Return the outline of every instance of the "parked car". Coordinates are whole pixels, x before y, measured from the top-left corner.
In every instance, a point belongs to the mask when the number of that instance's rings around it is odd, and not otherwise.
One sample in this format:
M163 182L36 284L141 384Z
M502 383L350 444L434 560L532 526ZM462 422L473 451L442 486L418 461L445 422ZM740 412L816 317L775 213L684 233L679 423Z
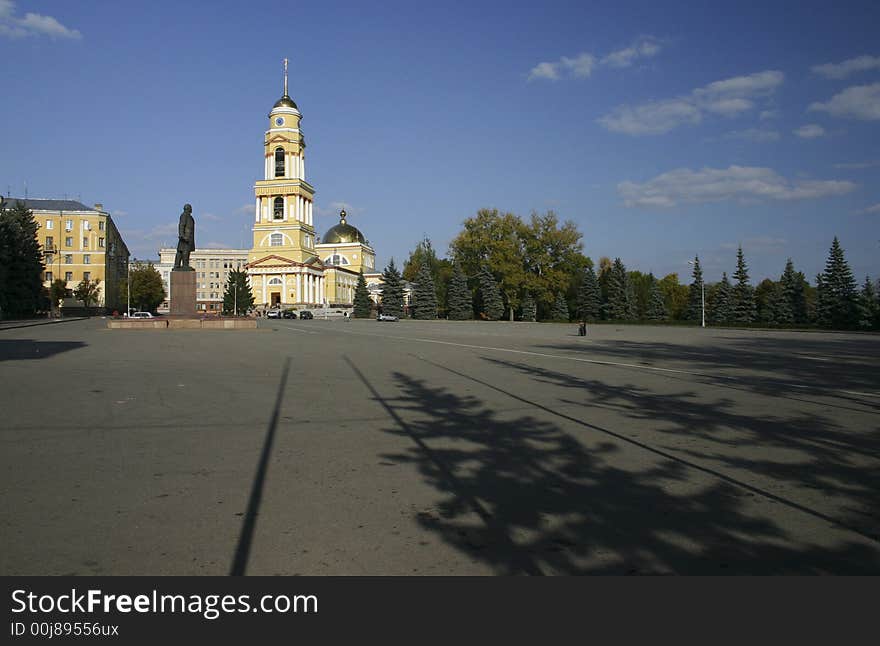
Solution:
M140 319L147 319L154 318L150 312L145 312L140 311L134 312L131 316L131 318Z
M376 320L379 321L398 321L398 317L393 315L385 314L379 314Z
M282 312L282 317L286 319L297 319L297 313L292 310L286 310Z
M266 318L281 318L281 311L276 309L271 309L266 311Z
M308 310L304 310L299 313L299 316L300 320L312 320L314 317L312 312Z

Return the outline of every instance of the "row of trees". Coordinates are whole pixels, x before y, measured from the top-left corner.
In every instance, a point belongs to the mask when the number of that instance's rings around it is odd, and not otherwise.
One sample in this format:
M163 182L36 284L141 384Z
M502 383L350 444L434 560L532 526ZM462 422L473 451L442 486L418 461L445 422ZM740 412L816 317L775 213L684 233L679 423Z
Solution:
M31 211L27 209L23 203L17 202L9 209L0 197L0 318L22 318L30 316L49 305L47 295L43 293L42 274L44 268L42 250L37 240L38 225Z
M560 224L552 210L543 215L533 214L527 222L513 214L484 209L465 221L462 232L450 243L450 258L439 259L429 240L421 240L405 262L402 275L391 261L384 273L383 308L390 313L403 314L401 278L416 283L410 310L415 318L483 319L518 318L522 320L651 321L701 321L704 307L707 324L814 326L838 329L880 329L880 288L867 277L859 290L837 237L832 243L824 272L818 275L813 287L789 258L778 280L766 279L752 287L743 250L738 248L732 279L725 272L718 283L705 283L699 258L694 258L691 284L682 285L676 272L657 279L653 274L627 270L621 259L600 258L598 265L582 253L581 235L571 221Z

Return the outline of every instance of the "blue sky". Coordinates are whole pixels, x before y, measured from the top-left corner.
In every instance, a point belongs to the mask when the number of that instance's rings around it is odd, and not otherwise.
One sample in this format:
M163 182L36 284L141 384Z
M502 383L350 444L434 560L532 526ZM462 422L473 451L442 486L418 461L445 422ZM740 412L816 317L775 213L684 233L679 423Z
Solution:
M262 171L262 144L268 111L281 93L281 59L291 59L290 92L304 116L308 179L316 189L316 226L320 234L335 223L341 204L376 248L380 265L393 256L400 262L424 235L443 252L465 218L485 206L527 215L551 209L579 225L586 255L621 257L630 269L689 275L688 259L699 253L710 281L733 271L737 244L743 244L753 281L780 275L788 256L810 279L822 269L833 235L839 236L858 279L880 274L880 3L691 3L289 2L261 5L239 2L0 1L0 60L2 64L0 187L4 195L67 198L105 204L137 258L156 258L159 245L172 242L182 204L193 203L199 245L249 247L254 182Z

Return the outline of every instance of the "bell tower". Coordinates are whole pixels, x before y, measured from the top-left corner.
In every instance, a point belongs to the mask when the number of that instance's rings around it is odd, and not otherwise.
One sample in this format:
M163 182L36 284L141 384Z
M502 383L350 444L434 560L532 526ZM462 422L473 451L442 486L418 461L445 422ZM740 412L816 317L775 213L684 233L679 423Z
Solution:
M301 128L302 116L296 104L288 94L288 59L283 60L283 95L273 106L268 116L270 125L264 136L264 159L263 178L255 183L255 210L253 232L253 245L248 262L273 254L302 264L315 254L315 231L313 223L313 208L314 188L305 180L305 142Z

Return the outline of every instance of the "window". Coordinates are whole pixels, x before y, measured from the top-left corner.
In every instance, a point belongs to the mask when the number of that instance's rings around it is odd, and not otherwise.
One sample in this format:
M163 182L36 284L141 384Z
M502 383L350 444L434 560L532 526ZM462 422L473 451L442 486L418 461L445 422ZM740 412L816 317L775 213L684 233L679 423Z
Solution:
M46 272L45 273L45 280L51 283L53 280L53 272L49 271L48 271Z
M73 264L73 258L72 254L66 254L64 257L64 263L67 264Z
M65 281L69 281L68 282L73 280L73 272L69 271L67 272L65 272Z
M68 231L72 231L73 225L73 221L71 220L66 220L65 223L65 230Z
M268 281L268 285L282 285L282 279L278 277L274 277Z
M83 279L87 281L91 279L91 272L86 271L86 272L83 273Z
M275 220L279 220L283 219L283 213L284 201L282 197L275 197L273 204L273 216Z
M45 226L47 230L52 230L53 228L53 224L54 224L52 220L47 220Z
M45 243L44 250L49 251L53 250L54 246L54 238L51 236L47 236L45 239Z
M91 263L91 259L90 254L85 254L83 257L83 263L85 264L89 264Z
M283 242L283 238L282 234L278 233L273 233L270 237L270 246L282 246Z
M90 223L87 221L82 221L82 230L85 231L89 231L90 229Z
M104 231L105 229L105 223L104 221L100 221L98 226L100 231Z
M345 257L338 254L334 254L324 259L324 264L335 265L346 265L350 264L348 260Z
M105 238L101 237L97 240L99 240L98 246L101 248L104 248L105 246Z
M283 177L284 175L285 159L284 161L285 154L283 148L277 148L275 151L275 177Z
M88 237L83 237L83 245L82 243L83 248L88 248Z
M68 237L65 237L65 246L71 247L72 245L73 247L73 241L72 243L73 238L70 236L66 236Z

